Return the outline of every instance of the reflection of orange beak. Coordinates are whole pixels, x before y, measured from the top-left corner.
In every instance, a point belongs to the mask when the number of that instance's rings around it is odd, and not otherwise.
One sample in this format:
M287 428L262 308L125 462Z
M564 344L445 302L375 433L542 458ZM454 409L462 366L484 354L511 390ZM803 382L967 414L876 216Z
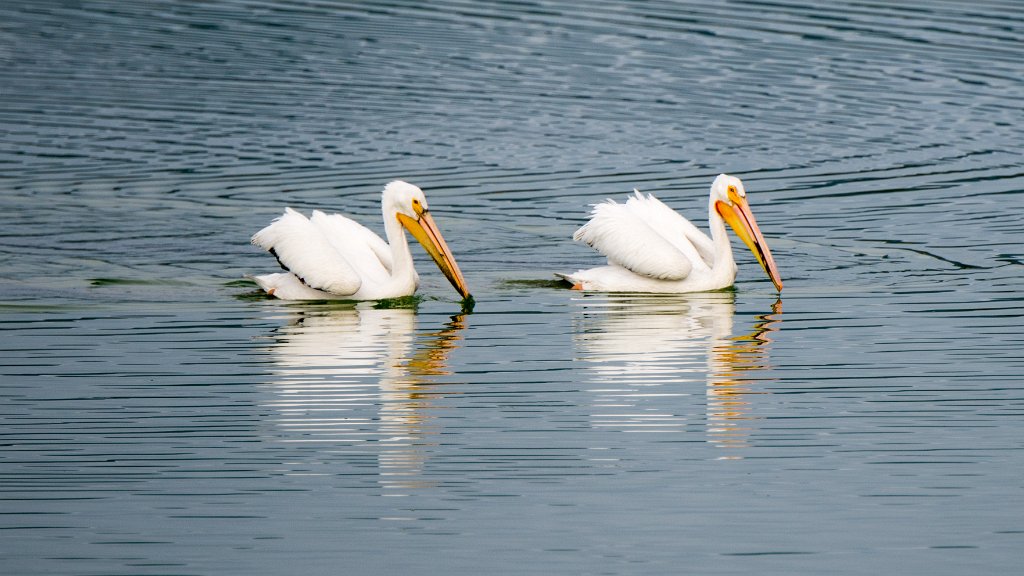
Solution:
M416 220L401 213L397 213L398 220L419 242L435 262L439 268L463 298L469 298L470 294L466 285L464 278L449 249L429 212L424 209Z
M729 197L732 202L731 206L721 201L716 202L715 209L732 228L753 253L777 289L781 291L783 284L770 251L745 198L730 192Z

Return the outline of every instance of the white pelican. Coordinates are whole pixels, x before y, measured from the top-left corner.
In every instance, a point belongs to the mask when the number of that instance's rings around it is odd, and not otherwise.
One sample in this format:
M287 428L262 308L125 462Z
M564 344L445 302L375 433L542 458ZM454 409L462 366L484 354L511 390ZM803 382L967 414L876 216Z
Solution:
M252 243L272 253L286 272L253 277L257 284L269 294L285 300L335 299L352 300L375 300L407 296L414 293L419 282L403 227L417 239L463 298L471 298L463 276L430 214L424 194L420 188L402 181L393 181L386 185L382 194L382 207L387 243L370 230L345 216L314 211L309 219L288 207L285 213L252 237Z
M607 257L608 265L558 276L572 283L576 290L614 292L686 293L720 289L733 285L737 271L725 225L726 221L752 251L778 290L782 289L782 282L771 254L747 202L743 183L737 177L721 174L714 181L710 189L709 210L710 238L685 218L651 195L645 196L638 191L622 205L612 200L594 205L590 221L575 232L572 239L588 244Z

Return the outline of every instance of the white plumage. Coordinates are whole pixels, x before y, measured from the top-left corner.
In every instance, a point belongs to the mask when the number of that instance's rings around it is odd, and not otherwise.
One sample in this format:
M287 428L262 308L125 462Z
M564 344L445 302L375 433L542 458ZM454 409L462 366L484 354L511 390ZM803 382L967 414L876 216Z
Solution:
M257 276L253 279L269 294L287 300L329 299L374 300L412 295L419 282L403 228L413 234L463 297L470 297L462 274L429 213L424 193L417 187L400 180L387 184L382 194L382 206L387 242L357 222L339 214L327 214L315 210L310 219L288 207L285 213L252 237L252 243L271 252L287 272Z
M611 292L652 292L675 293L715 290L732 285L737 272L725 226L727 221L753 252L779 290L782 285L774 261L746 201L746 194L741 181L737 178L722 174L713 182L709 200L710 238L685 218L651 195L644 195L637 191L623 204L610 200L593 206L590 220L573 234L573 239L588 244L607 257L608 265L559 276L572 283L574 289Z
M332 242L330 238L316 222L316 212L312 221L289 207L284 214L252 237L252 243L272 252L278 259L282 267L290 271L305 285L316 290L334 294L352 294L358 291L362 283L361 277L349 262L361 244L357 243L346 259L336 247L341 241Z

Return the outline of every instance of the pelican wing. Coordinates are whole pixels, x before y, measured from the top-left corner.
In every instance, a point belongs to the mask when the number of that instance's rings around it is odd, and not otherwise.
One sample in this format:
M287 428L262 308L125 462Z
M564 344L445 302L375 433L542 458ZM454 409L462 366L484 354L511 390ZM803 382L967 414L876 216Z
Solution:
M641 217L646 223L685 255L695 267L710 269L714 261L713 241L686 218L650 194L644 195L634 188L634 195L627 200L626 205L631 211Z
M689 258L651 224L650 220L627 205L610 200L593 206L591 220L575 232L572 239L584 242L606 256L610 262L640 275L663 280L681 280L688 276L693 266Z
M285 213L252 237L252 243L269 251L276 256L282 267L292 273L308 287L338 295L351 295L360 288L362 281L359 275L321 230L306 217L288 207Z
M359 274L363 279L378 283L386 281L392 270L391 247L376 234L359 223L340 214L326 214L320 211L314 211L310 220L326 237L331 244Z

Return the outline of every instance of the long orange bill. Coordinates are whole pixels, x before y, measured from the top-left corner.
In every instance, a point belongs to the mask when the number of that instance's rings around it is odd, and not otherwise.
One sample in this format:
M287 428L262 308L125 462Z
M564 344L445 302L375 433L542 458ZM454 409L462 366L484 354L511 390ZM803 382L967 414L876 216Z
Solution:
M471 297L462 274L455 260L429 212L423 211L417 220L400 213L396 215L400 222L417 240L431 257L442 272L463 298Z
M732 206L720 201L715 204L717 212L721 215L753 253L775 286L777 290L781 291L783 284L770 251L745 198L735 194L730 194L730 199L734 202Z

